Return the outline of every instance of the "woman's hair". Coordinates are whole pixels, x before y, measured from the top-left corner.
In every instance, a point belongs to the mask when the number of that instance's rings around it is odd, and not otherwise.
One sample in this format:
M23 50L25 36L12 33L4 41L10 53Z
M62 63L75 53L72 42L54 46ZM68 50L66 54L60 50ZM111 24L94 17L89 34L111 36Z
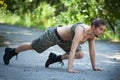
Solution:
M100 26L101 25L106 25L105 21L101 18L96 18L92 20L91 26L93 26L93 24L96 28Z

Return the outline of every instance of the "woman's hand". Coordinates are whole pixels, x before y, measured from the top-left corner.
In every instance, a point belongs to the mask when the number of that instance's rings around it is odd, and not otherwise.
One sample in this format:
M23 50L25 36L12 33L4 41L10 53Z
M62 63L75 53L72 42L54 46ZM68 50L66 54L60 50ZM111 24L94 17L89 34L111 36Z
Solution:
M70 73L79 73L79 71L78 70L70 69L67 71Z
M95 68L92 70L97 71L103 71L103 69L99 68Z

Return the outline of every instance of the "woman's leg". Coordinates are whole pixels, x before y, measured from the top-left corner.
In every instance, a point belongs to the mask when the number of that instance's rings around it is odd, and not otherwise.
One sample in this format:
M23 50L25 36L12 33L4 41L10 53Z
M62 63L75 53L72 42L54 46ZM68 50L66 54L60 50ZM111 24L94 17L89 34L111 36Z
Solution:
M22 44L22 45L16 48L5 48L5 53L3 57L4 64L7 65L9 64L11 58L18 55L20 52L28 50L32 50L32 47L30 43L25 43L27 44Z
M57 62L62 62L60 63L64 64L62 60L64 60L69 59L69 55L70 54L66 53L62 55L57 56L57 55L51 52L48 59L45 64L45 67L49 67L49 65L50 65ZM79 59L83 57L84 55L82 51L79 51L75 53L75 59Z
M75 55L75 59L79 59L83 57L84 55L82 51L78 51L80 52L76 52ZM61 55L62 60L64 60L69 58L69 54L68 53L64 53L66 54Z
M32 50L32 48L31 43L24 43L26 44L22 44L22 45L15 48L15 53L23 52L24 51L28 50Z

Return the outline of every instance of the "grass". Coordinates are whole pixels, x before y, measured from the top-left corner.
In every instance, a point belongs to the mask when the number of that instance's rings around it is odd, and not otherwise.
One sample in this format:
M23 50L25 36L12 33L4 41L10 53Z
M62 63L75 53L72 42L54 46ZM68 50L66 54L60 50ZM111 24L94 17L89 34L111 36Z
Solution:
M30 28L28 27L33 27L41 30L45 30L46 28L42 23L41 26L39 22L39 24L34 23L36 22L32 20L31 19L29 16L22 15L22 17L16 14L13 14L9 12L6 14L6 12L2 12L1 10L0 15L0 23L3 23L13 25L20 26L24 26Z

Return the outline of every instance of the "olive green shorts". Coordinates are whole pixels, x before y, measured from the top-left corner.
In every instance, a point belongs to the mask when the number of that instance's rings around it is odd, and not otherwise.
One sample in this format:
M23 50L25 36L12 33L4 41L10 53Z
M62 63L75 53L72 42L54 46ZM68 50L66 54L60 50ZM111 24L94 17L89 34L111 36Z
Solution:
M31 44L33 49L37 52L40 53L41 53L50 47L55 45L59 45L65 52L69 54L69 52L71 48L72 40L70 41L62 42L58 37L58 36L55 31L56 27L51 27L53 28L50 28L47 30L41 35L40 36L38 39L33 40ZM81 51L81 47L79 44L76 51Z

